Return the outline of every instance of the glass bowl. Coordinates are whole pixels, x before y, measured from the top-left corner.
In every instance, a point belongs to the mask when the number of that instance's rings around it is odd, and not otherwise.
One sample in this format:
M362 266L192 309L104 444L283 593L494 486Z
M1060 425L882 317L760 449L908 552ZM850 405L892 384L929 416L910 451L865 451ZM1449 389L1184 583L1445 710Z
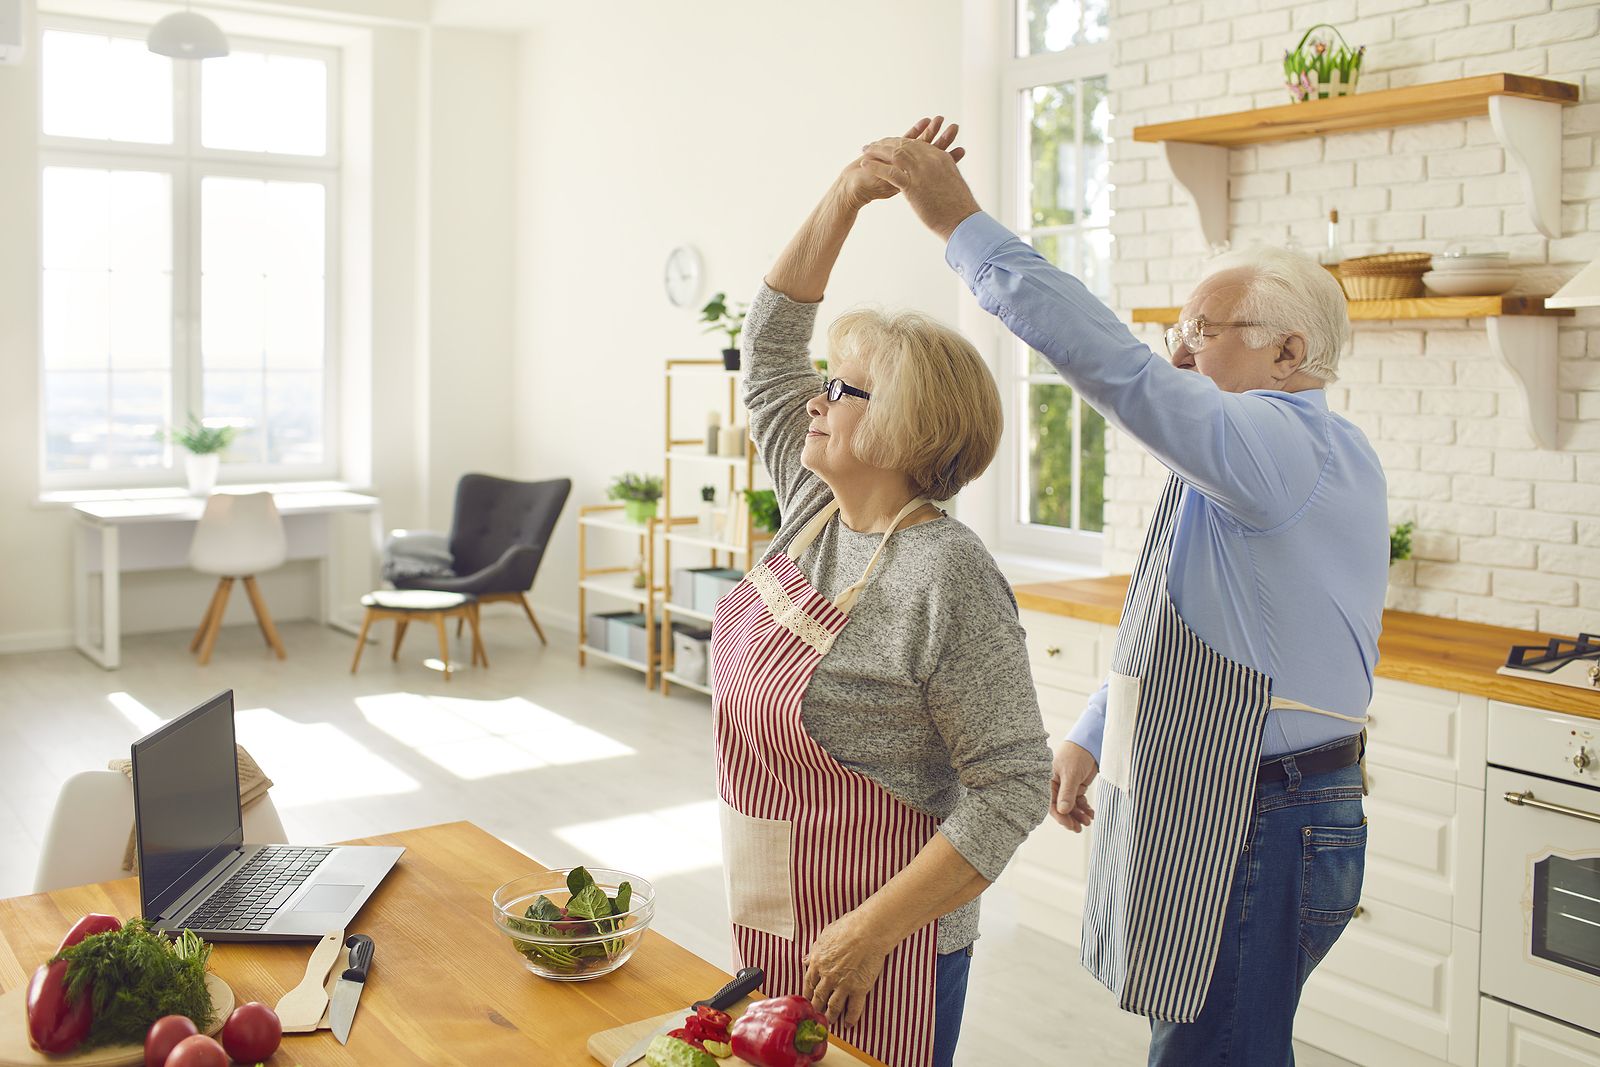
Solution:
M608 974L622 966L637 948L654 915L655 889L647 879L622 871L593 867L586 868L594 883L614 905L624 882L631 888L627 908L605 917L584 918L596 908L580 906L580 915L573 916L568 910L573 901L568 879L575 867L524 876L502 884L493 894L494 921L522 957L529 972L553 981L585 981Z

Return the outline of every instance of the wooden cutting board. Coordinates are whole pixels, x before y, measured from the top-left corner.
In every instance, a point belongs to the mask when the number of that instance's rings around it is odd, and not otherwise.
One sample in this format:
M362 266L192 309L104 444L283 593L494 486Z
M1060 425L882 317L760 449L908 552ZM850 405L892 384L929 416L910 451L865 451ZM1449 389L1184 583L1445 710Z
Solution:
M672 1013L596 1033L588 1039L588 1051L593 1058L608 1067L621 1055L647 1034L671 1021L680 1026L690 1012L680 1010ZM859 1067L882 1067L881 1063L834 1039L830 1039L831 1046L822 1062L829 1067L852 1065ZM736 1018L744 1012L754 1000L747 998L730 1013ZM725 1059L720 1063L743 1067L743 1060ZM641 1059L638 1067L644 1067Z
M123 1045L102 1047L88 1052L66 1055L47 1055L36 1051L30 1046L26 1015L26 988L25 984L0 996L0 1067L35 1067L39 1065L69 1065L73 1067L133 1067L144 1063L144 1045ZM215 1021L203 1033L215 1035L235 1006L235 995L230 986L215 974L207 972L206 983L211 995Z

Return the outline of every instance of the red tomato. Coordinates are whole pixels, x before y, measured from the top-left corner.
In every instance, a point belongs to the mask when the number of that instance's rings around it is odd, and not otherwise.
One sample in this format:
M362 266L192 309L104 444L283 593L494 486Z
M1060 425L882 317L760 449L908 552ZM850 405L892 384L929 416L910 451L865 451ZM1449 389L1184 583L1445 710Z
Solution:
M222 1046L210 1037L198 1034L183 1039L173 1049L166 1061L165 1067L228 1067L229 1059Z
M164 1067L175 1046L186 1038L198 1034L198 1029L192 1020L183 1015L169 1015L159 1019L150 1027L145 1040L145 1067Z
M230 1015L221 1032L222 1044L231 1058L241 1063L252 1064L268 1059L279 1047L282 1035L281 1022L275 1012L262 1002L249 1002L238 1007Z

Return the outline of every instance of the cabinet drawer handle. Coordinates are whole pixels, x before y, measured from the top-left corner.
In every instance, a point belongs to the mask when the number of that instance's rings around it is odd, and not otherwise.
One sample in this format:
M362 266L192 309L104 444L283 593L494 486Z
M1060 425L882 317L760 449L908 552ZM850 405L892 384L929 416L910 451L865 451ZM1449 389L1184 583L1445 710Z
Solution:
M1352 915L1352 919L1358 919L1364 916L1366 910L1363 905L1357 905L1353 910Z
M1059 656L1061 652L1061 648L1058 646L1050 646L1045 649L1047 657L1055 658Z
M1525 806L1560 814L1591 822L1600 823L1600 815L1581 809L1536 799L1532 791L1515 792L1510 791L1503 793L1504 801L1519 806Z

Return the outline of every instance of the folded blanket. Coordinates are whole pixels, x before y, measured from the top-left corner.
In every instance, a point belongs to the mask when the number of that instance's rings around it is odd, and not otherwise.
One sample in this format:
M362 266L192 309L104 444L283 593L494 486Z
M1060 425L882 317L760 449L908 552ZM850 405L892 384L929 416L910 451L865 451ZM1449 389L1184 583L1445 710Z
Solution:
M453 560L446 535L430 531L402 531L393 531L384 545L381 574L384 580L393 583L400 579L454 576L452 568Z
M241 809L246 809L263 799L273 784L246 750L241 746L236 745L236 762L238 770ZM126 871L137 871L137 860L135 832L131 829L121 868ZM125 757L108 761L108 768L122 773L132 780L132 760Z

